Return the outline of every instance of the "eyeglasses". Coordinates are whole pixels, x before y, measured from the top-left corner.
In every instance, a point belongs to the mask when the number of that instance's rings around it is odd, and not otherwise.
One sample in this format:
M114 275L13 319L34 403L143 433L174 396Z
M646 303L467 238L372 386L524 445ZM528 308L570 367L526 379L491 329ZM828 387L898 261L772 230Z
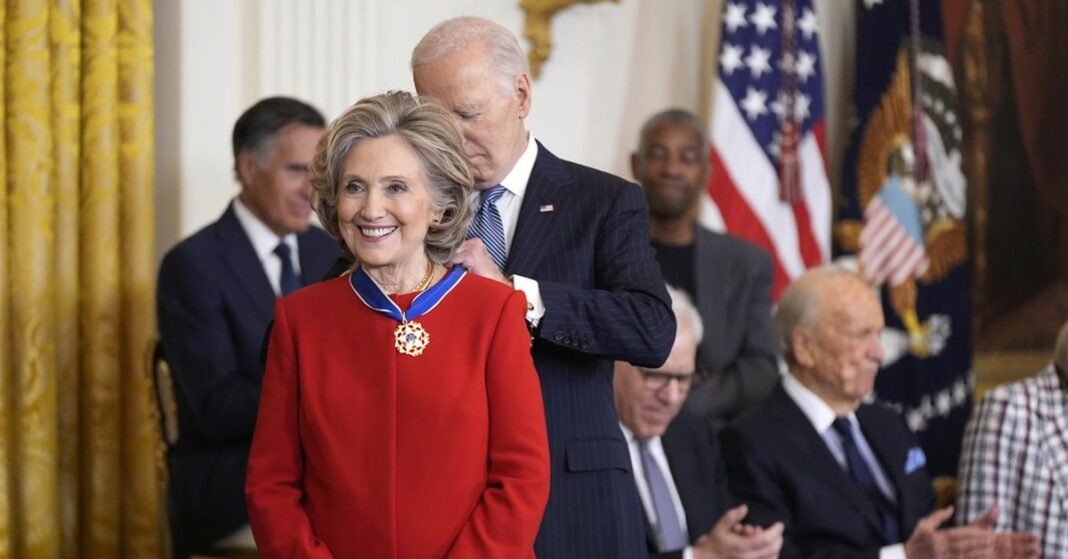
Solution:
M673 381L677 381L679 389L685 391L689 389L693 381L694 373L674 374L651 370L639 367L636 368L643 378L645 388L652 391L659 391L667 387Z

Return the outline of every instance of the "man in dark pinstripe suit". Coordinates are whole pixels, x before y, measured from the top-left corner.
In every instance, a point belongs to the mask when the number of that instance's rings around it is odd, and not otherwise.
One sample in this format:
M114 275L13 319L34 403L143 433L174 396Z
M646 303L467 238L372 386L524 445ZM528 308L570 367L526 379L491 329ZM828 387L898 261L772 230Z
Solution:
M466 17L445 21L428 32L412 52L413 77L419 94L435 99L456 114L483 202L474 222L490 224L458 249L454 263L525 292L528 302L527 320L534 338L532 353L541 379L551 451L552 483L549 502L535 546L538 557L624 558L645 556L644 527L640 503L631 477L629 453L616 421L612 392L612 360L620 360L655 368L665 361L675 336L675 322L659 268L651 249L646 204L640 188L617 177L557 158L530 136L523 123L531 108L531 87L525 57L513 34L489 20Z

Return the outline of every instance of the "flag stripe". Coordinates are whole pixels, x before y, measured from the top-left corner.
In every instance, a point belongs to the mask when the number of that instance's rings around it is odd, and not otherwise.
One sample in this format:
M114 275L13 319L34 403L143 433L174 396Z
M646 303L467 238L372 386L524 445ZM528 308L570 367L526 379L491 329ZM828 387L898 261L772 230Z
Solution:
M862 246L861 259L866 277L878 285L890 277L892 285L897 285L908 279L923 272L928 264L924 248L913 239L880 199L876 198L869 205L865 213L866 222L860 237Z
M710 190L710 204L717 208L720 216L731 215L734 219L734 229L727 229L731 234L745 239L767 250L772 257L775 274L775 280L773 286L773 295L776 300L788 283L790 278L779 259L776 247L759 219L742 197L730 176L720 154L713 147L712 158L714 167Z
M801 142L800 151L802 182L804 189L804 201L811 219L809 230L820 250L820 258L815 265L822 261L829 260L832 253L831 248L832 215L833 209L832 192L827 173L823 140L825 125L821 119L813 127L811 133L805 135Z
M797 0L788 5L776 0L733 0L726 5L719 68L713 90L715 113L710 123L714 166L708 192L727 232L767 248L776 261L775 295L776 300L789 281L830 258L832 204L825 152L825 131L817 20L811 0ZM714 218L716 211L702 211L702 220Z
M908 236L899 228L894 228L890 230L888 238L879 254L879 258L873 264L873 272L875 276L881 280L886 278L892 268L892 263L900 251L900 243Z
M791 208L779 200L777 172L766 158L725 85L718 81L716 91L716 113L713 123L713 141L722 161L728 162L725 170L732 179L732 186L737 186L736 191L759 221L759 225L750 223L745 216L726 210L718 196L727 185L712 184L712 197L720 207L727 226L727 231L752 240L745 232L755 226L763 228L773 244L777 258L788 275L788 279L799 276L805 269L798 247L797 225Z
M818 266L822 262L823 258L812 231L811 218L810 220L808 209L804 202L799 201L790 205L795 219L799 240L798 248L806 268Z

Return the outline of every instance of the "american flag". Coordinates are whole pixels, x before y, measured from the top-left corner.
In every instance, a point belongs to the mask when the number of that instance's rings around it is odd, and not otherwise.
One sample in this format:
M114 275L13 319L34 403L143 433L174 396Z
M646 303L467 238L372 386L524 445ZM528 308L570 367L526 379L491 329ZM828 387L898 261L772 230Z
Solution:
M776 274L774 293L776 300L790 280L830 258L831 194L826 171L822 80L818 42L818 22L810 0L731 0L726 3L711 130L714 168L709 187L710 199L702 214L702 222L708 227L742 237L768 250L774 258Z
M899 285L908 279L918 277L927 269L929 259L924 247L923 228L919 211L915 203L906 194L898 177L893 175L868 205L865 211L865 224L860 237L862 249L860 255L861 269L872 285L881 285L889 279L890 285Z

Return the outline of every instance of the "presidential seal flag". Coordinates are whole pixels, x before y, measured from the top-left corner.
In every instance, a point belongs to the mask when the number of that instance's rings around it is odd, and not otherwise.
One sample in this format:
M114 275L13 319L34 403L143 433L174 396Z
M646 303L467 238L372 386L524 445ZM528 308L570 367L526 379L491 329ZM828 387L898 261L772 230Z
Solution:
M713 170L701 217L702 225L749 240L772 254L775 270L773 292L775 300L792 279L829 259L831 247L831 194L826 170L823 94L818 37L818 22L811 0L729 0L725 5L711 131Z
M965 180L962 170L962 132L953 75L942 42L941 2L933 0L862 0L857 2L858 17L854 100L857 121L844 162L842 197L834 232L837 255L855 260L861 273L881 292L887 324L883 339L886 358L876 384L876 398L895 406L918 435L928 458L928 470L935 475L955 475L963 428L970 412L972 387L969 291L965 218Z

